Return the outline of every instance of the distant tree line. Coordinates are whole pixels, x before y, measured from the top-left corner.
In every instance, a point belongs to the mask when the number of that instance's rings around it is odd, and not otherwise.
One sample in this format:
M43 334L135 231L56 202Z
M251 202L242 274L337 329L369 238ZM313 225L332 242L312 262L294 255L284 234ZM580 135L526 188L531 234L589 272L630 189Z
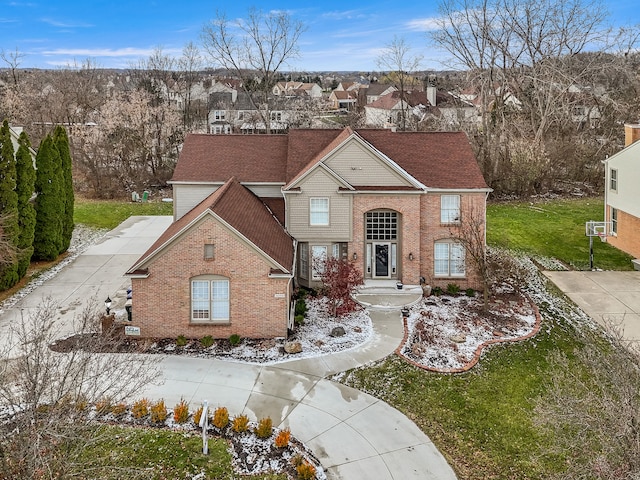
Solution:
M42 140L34 161L28 135L22 130L18 139L18 148L15 152L8 123L5 119L0 130L0 291L10 288L25 276L32 258L40 260L53 260L69 248L73 230L74 195L72 173L72 162L68 137L64 127L58 126Z

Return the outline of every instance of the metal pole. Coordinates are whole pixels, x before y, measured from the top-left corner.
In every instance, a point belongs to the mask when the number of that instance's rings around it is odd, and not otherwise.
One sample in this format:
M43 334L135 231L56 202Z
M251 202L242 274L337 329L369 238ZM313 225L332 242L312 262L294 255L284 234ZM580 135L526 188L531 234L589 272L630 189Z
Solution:
M208 402L206 399L203 403L203 407L199 425L202 429L203 452L204 456L208 454L208 442L207 438L208 422Z
M590 270L593 270L594 261L593 248L593 236L589 236L590 248Z

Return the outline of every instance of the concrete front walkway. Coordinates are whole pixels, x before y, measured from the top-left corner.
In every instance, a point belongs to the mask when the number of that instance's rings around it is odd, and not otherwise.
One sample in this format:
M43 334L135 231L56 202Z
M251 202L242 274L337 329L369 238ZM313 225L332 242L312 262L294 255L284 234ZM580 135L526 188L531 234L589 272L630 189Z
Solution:
M295 360L272 366L260 366L209 359L168 356L161 359L162 381L150 386L139 395L154 398L163 398L170 407L184 397L195 408L205 399L213 406L226 406L232 415L245 413L255 419L270 416L276 426L291 428L293 434L307 445L322 463L330 479L367 480L373 478L377 480L393 479L454 480L457 476L427 436L405 416L384 402L356 390L328 380L324 377L388 356L398 346L403 334L399 307L379 309L369 308L375 329L374 337L363 346L350 351L308 359ZM71 320L88 304L96 304L99 309L107 295L116 300L113 308L119 308L129 282L122 275L171 223L171 217L132 217L107 235L103 241L93 246L53 278L9 308L0 313L0 338L6 339L8 326L18 318L22 311L34 309L46 296L57 302L61 334L71 333Z
M620 328L625 339L635 342L640 343L640 271L545 271L545 275L586 313L596 321L607 328L611 327Z

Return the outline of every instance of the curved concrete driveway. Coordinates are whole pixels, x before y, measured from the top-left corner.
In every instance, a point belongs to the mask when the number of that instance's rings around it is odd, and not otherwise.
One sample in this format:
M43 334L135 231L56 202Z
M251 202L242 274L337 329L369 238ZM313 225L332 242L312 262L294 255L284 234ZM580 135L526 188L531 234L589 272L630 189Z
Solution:
M168 405L173 405L183 398L195 406L206 399L214 406L226 406L232 414L245 413L254 418L271 417L275 425L290 428L294 435L308 446L322 463L331 479L393 479L454 480L457 476L427 436L405 416L384 402L362 392L328 380L324 377L385 357L397 347L403 335L400 312L396 309L370 310L376 333L371 340L357 349L316 358L295 360L271 366L261 366L217 360L172 356L163 357L161 361L162 381L140 392L140 396L165 399ZM101 302L107 295L116 299L115 308L122 301L128 282L122 275L153 242L171 221L171 217L132 217L107 235L102 242L90 248L60 273L10 308L0 312L0 331L19 314L21 310L35 308L43 297L50 296L58 303L61 331L67 334L74 313L90 302Z

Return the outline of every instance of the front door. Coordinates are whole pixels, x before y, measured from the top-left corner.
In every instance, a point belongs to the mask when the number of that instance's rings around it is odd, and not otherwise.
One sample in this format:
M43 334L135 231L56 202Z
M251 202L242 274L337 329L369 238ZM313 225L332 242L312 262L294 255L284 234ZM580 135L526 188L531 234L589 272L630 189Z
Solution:
M390 268L389 261L390 257L389 253L390 249L390 243L374 243L374 267L373 278L390 278Z

